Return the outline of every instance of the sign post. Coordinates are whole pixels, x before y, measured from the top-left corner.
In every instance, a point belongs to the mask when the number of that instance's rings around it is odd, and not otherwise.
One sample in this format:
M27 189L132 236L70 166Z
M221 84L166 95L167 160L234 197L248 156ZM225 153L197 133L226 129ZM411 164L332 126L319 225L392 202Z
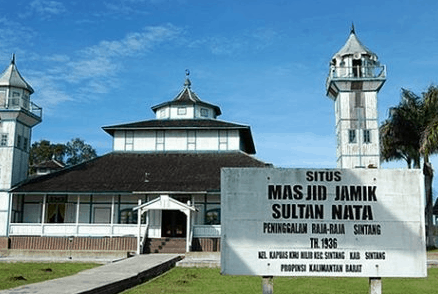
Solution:
M381 277L427 277L425 242L424 209L424 188L420 170L347 169L289 169L267 168L224 168L221 175L222 248L221 253L222 273L230 275L287 276L380 277L375 279L370 279L370 292L372 287L379 286Z
M273 294L273 277L271 276L265 276L263 277L262 278L262 288L263 294Z

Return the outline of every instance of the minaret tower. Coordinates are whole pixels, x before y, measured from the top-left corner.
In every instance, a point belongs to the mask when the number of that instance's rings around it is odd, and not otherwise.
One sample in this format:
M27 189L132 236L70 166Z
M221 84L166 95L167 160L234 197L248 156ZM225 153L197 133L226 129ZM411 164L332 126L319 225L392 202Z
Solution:
M31 128L41 122L42 109L30 101L30 96L34 91L30 85L25 81L16 68L14 55L10 64L0 76L0 236L8 236L9 210L10 206L9 189L18 183L26 179L27 175L29 158L29 150L31 139Z
M350 34L345 44L333 57L330 63L330 71L326 82L327 96L334 100L335 104L337 147L337 168L380 168L380 156L378 124L377 95L386 80L386 67L379 63L377 55L362 44L357 37L353 25Z

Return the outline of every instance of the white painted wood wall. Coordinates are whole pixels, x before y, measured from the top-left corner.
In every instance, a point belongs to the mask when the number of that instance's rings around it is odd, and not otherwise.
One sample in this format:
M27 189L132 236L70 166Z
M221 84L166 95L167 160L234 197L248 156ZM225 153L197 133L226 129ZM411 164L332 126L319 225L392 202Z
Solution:
M115 131L114 136L113 147L114 151L202 151L231 151L240 150L240 139L238 130L169 130L157 131L153 130L149 131L144 130L140 131Z

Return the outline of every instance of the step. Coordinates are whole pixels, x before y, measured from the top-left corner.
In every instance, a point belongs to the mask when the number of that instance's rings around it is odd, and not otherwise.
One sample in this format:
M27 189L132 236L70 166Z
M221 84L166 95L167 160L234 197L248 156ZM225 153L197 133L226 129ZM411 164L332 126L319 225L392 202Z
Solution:
M150 239L145 243L146 248L145 253L184 253L186 250L186 240L183 238L158 238L156 239Z

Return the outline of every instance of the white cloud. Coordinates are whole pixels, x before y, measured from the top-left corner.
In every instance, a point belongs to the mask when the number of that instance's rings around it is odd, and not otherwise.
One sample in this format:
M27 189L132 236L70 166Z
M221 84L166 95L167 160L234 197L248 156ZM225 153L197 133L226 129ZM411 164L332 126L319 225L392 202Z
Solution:
M62 90L60 88L60 84L56 82L52 75L47 75L47 73L38 71L30 71L26 77L32 85L34 89L39 89L33 96L32 100L40 106L44 106L44 112L50 112L59 104L69 101L73 101L73 98Z
M171 41L181 33L180 29L171 25L164 26L146 27L141 31L127 34L126 36L118 40L104 40L95 45L83 49L71 56L60 54L38 57L42 61L46 62L49 65L45 67L44 72L36 72L32 73L32 83L38 91L37 99L43 103L44 108L51 108L68 101L80 101L86 98L88 100L98 97L97 95L107 93L116 85L117 74L123 69L123 57L130 57L139 56L146 53L160 45L161 43ZM63 89L74 83L74 93L66 93ZM78 83L82 86L77 87Z
M107 58L120 56L125 57L143 53L148 51L163 42L168 41L173 39L181 33L180 29L172 25L168 25L162 26L145 27L141 32L129 33L123 39L119 40L108 41L106 40L102 41L98 44L85 49L81 52L92 58L95 56Z
M137 14L141 15L145 15L149 13L147 10L141 9L137 6L133 8L130 4L132 3L126 3L126 1L122 1L121 3L113 3L105 2L104 5L107 10L108 10L109 14L118 16L122 15L126 16ZM138 3L133 3L136 4Z
M17 51L16 47L17 48L23 45L29 45L36 33L30 28L26 27L19 23L15 21L7 19L3 17L0 17L0 51L10 51L6 52L8 56L12 53ZM1 52L3 56L3 52Z
M62 2L46 0L35 0L30 3L30 8L39 15L43 17L43 18L47 18L51 16L52 15L58 15L62 13L66 12L66 8Z
M188 47L195 48L200 48L204 47L209 49L212 54L219 55L226 55L245 54L252 51L262 50L273 44L278 36L278 33L270 28L261 27L251 31L238 33L233 36L211 36L193 41L188 44Z

